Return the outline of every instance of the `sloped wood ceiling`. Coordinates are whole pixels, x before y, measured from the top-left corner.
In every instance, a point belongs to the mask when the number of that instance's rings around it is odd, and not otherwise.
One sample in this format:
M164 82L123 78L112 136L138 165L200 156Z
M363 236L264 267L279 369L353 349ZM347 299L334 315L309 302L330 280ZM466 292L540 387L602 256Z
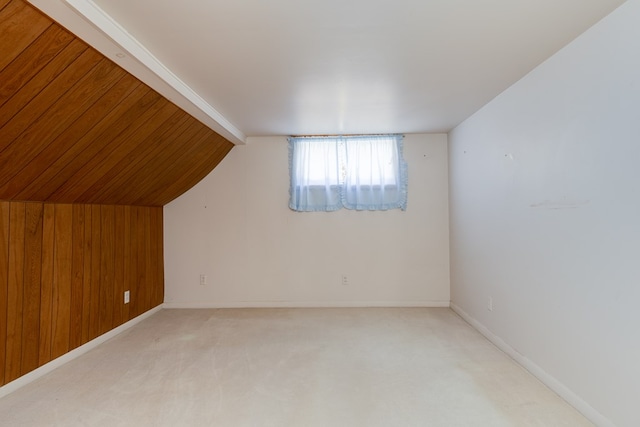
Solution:
M232 148L233 144L180 109L23 0L0 0L0 200L41 201L45 202L161 206L169 202L193 186L211 171Z

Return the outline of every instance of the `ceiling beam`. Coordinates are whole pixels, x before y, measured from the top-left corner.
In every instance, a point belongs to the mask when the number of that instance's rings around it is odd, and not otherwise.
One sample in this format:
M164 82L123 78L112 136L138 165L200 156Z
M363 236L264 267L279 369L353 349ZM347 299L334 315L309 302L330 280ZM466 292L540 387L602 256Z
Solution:
M123 28L93 2L89 0L26 0L99 51L108 58L151 87L169 100L236 145L246 143L246 136L220 113L167 68Z

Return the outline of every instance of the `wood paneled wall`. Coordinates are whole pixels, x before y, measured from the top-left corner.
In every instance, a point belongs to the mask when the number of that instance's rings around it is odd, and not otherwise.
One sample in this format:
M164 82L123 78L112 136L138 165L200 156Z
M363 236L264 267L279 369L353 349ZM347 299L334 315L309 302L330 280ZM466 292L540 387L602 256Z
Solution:
M114 204L148 206L162 206L192 187L211 171L232 148L233 144L173 104L23 0L0 0L0 200L41 201L68 203Z
M162 303L163 289L162 207L196 184L224 158L234 145L186 113L23 0L0 0L0 385L4 385ZM131 292L131 304L122 303L125 289Z
M162 208L150 207L0 201L0 385L6 384L162 303L164 290L163 263ZM130 290L130 304L124 304L124 290Z

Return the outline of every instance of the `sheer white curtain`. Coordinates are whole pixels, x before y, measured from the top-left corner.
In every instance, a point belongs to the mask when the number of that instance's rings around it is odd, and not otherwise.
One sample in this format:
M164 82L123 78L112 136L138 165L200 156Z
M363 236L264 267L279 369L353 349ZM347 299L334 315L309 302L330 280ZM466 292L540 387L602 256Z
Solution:
M359 210L383 210L399 208L405 211L407 198L407 166L402 155L402 135L381 135L375 136L289 138L289 157L291 181L290 186L290 208L297 211L334 211L343 207Z

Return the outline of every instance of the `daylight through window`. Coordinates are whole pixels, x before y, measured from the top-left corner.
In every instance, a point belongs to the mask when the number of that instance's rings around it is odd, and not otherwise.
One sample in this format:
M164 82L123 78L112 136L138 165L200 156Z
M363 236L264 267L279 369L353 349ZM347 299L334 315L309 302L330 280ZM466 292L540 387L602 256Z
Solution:
M328 137L302 137L289 139L290 187L290 208L297 211L333 211L342 208L361 210L371 210L406 209L407 193L407 167L402 155L402 135L377 135L371 136Z

